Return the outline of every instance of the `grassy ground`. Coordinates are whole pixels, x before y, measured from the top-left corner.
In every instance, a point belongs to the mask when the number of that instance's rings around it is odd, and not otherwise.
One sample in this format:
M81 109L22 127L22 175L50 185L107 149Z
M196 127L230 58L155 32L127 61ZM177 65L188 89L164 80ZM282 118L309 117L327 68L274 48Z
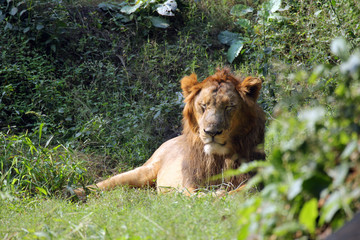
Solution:
M211 196L197 197L186 197L179 194L158 195L152 190L120 189L114 191L103 193L99 196L93 196L85 203L74 203L58 199L46 199L32 198L10 202L0 201L0 239L32 239L36 238L45 239L231 239L236 238L239 229L237 223L238 215L236 214L238 206L243 200L243 196L234 196L218 199Z

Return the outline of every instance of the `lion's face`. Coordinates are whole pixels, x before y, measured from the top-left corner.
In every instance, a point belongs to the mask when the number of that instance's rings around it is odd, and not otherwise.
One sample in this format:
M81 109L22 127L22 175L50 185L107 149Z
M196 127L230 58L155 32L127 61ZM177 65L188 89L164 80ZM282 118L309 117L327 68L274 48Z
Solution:
M242 81L236 78L227 71L222 71L206 79L202 83L197 82L196 74L183 78L181 82L186 104L184 110L184 123L188 125L192 132L198 136L204 145L204 153L211 155L224 155L233 153L233 136L238 136L246 133L246 124L245 120L251 119L251 112L247 111L256 102L261 86L261 80L255 78L249 77Z
M198 125L198 133L201 140L204 144L204 149L205 153L223 155L230 153L231 149L231 141L229 138L236 125L236 116L241 107L241 99L233 84L229 82L223 82L219 84L209 84L203 87L194 100L194 106L195 110L194 112Z

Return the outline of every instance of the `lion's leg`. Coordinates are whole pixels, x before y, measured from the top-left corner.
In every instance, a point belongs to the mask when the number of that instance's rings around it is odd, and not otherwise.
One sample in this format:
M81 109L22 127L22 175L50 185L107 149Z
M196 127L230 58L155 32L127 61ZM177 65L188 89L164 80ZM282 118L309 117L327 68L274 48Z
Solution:
M122 185L126 185L134 187L141 187L149 185L154 185L157 175L158 170L151 164L142 166L130 171L116 175L106 180L100 182L95 185L87 186L91 190L99 189L102 190L110 190L118 186ZM84 196L85 194L84 189L74 189L75 194L79 196Z
M96 185L99 189L104 190L110 190L120 185L128 185L134 187L141 187L154 184L157 176L157 173L154 168L150 165L151 166L142 166L130 171L116 175L108 179L98 183Z

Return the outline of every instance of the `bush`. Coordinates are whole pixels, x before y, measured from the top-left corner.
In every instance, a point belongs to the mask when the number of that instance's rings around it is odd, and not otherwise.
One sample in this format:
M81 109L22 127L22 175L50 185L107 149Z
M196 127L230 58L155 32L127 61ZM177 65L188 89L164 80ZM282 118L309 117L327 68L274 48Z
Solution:
M348 47L343 40L335 40L332 45L333 53L343 60L341 65L328 68L321 66L322 72L314 72L310 79L301 79L315 85L322 77L335 77L338 82L334 95L327 98L328 104L332 106L329 110L326 105L302 108L297 114L289 113L285 109L281 116L271 123L267 132L267 140L269 151L268 162L259 164L263 166L249 184L250 186L262 181L266 187L257 195L248 199L241 207L239 213L241 217L240 222L241 229L239 239L246 239L250 236L267 237L276 236L280 239L290 239L305 236L312 238L330 230L334 231L343 225L345 221L350 220L356 211L360 209L360 179L359 175L360 137L360 56L358 51L349 56Z

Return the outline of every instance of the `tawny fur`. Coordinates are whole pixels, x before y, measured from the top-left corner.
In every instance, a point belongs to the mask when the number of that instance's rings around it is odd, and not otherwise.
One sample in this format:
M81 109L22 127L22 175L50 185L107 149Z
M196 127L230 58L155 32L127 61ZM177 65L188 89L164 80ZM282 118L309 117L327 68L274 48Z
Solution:
M198 83L196 74L184 77L181 81L181 86L185 100L185 106L183 110L183 131L182 135L166 142L156 150L152 157L142 166L128 172L122 173L89 187L105 190L110 190L119 185L127 185L138 187L156 184L158 190L162 192L172 188L189 192L194 192L197 188L219 183L222 179L214 181L209 179L229 169L235 169L245 162L265 158L263 151L257 149L258 145L264 142L265 114L256 103L261 87L261 79L250 77L241 79L231 74L230 70L226 68L218 71L213 75ZM236 187L249 178L250 174L225 179L226 181ZM200 107L202 94L209 99L208 109ZM85 194L84 189L76 189L75 193L80 196ZM211 144L204 142L204 137L212 140ZM237 105L231 106L232 102L236 102ZM209 131L214 129L215 133Z

